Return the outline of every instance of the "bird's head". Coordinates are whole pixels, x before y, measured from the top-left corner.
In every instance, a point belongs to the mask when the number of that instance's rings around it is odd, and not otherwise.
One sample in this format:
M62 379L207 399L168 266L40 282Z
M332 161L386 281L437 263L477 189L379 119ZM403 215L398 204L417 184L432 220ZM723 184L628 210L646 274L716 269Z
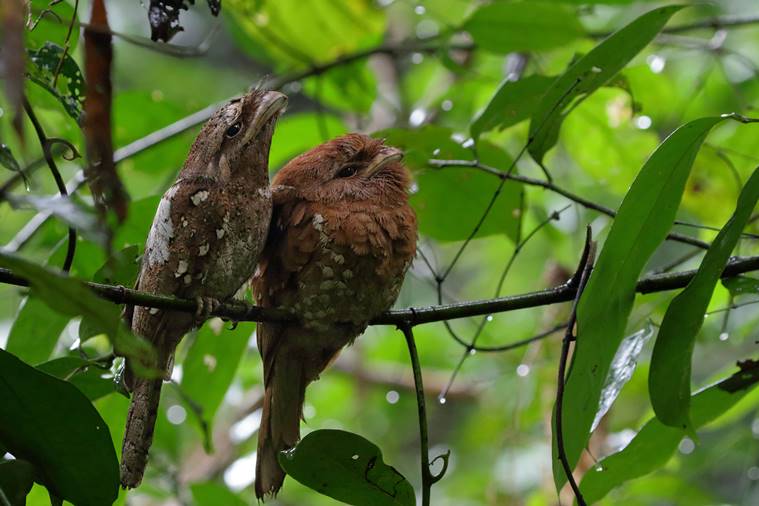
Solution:
M258 176L267 176L269 150L276 121L287 105L287 97L280 92L254 89L241 97L228 102L217 111L202 128L192 147L185 166L194 172L216 178L229 179L233 177Z
M407 200L407 189L410 182L407 169L400 163L403 153L399 149L385 145L383 140L372 138L362 134L352 133L331 140L295 158L279 171L273 181L273 185L280 185L294 188L301 199L329 203L371 201L392 206L404 204Z

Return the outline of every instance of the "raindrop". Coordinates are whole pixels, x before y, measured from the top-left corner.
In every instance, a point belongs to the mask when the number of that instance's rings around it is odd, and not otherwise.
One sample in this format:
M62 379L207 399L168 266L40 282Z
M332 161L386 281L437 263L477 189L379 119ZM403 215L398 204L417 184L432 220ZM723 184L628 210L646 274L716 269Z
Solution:
M432 153L434 157L439 155L441 151L440 148L435 148Z
M644 130L650 128L652 124L652 121L650 117L645 115L641 115L636 117L634 121L635 125L638 129Z
M316 410L314 406L310 404L305 404L303 408L303 417L307 420L313 418L316 414Z
M377 4L381 7L387 7L392 4L394 0L377 0Z
M414 11L417 15L421 15L425 14L426 10L424 6L422 5L417 5L416 7L415 5Z
M658 74L662 72L664 68L666 63L666 59L660 55L652 54L647 57L647 63L650 69L653 73Z
M416 33L417 37L421 39L430 38L436 36L439 32L439 28L437 23L429 19L424 19L417 24L416 29Z
M446 404L447 400L446 397L439 397L439 402L441 405Z
M471 138L469 138L462 143L462 147L467 148L472 147L474 144L474 140Z
M602 72L602 68L595 66L594 65L591 69L592 72L595 73L600 73Z
M424 60L424 56L422 53L416 52L411 54L411 60L414 65L415 64L419 64Z
M522 377L526 377L530 372L530 367L526 364L519 364L516 370L518 376Z
M678 449L683 455L688 455L692 453L695 449L695 444L693 440L687 437L684 437L679 444Z
M469 349L468 353L471 357L472 356L476 354L476 349L472 348L470 349Z
M170 423L174 425L179 425L183 423L186 419L187 415L186 410L182 406L178 405L173 405L168 408L167 413L167 418Z
M489 315L486 317L486 321L488 322L492 322L494 318L493 315Z
M445 111L449 111L451 110L453 106L453 102L451 100L447 99L441 103L441 109Z
M387 392L386 397L386 401L391 404L395 404L399 401L399 397L400 397L398 392L394 390L391 390Z
M721 334L720 332L719 339L721 341L727 341L729 337L729 334L726 332L722 332Z
M287 460L294 460L295 456L295 448L292 448L282 452Z
M353 459L351 460L357 460L359 459L359 455L358 454L354 454L351 458Z
M755 481L759 480L759 467L755 466L751 466L747 471L747 475L749 479L750 480Z
M425 121L426 117L426 112L422 109L414 109L409 117L409 122L411 126L416 127L421 125Z

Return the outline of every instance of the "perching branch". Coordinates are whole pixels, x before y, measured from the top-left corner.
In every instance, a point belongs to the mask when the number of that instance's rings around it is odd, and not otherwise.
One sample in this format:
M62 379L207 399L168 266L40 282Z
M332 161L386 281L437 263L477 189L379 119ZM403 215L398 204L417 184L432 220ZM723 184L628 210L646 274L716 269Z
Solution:
M370 321L370 325L417 325L452 319L499 313L572 301L577 292L577 285L571 281L548 289L492 299L478 300L418 308L410 308L388 311ZM118 286L90 282L85 284L102 298L117 304L126 304L192 313L197 312L197 303L193 300L151 294ZM220 305L211 315L235 321L277 322L292 321L293 317L288 311L275 308L264 308L241 302L228 302ZM674 273L655 274L644 277L637 283L636 291L643 294L673 290L685 287L697 273L696 269ZM746 257L733 257L723 271L721 278L728 278L759 270L759 256ZM7 269L0 269L0 283L28 287L28 281Z

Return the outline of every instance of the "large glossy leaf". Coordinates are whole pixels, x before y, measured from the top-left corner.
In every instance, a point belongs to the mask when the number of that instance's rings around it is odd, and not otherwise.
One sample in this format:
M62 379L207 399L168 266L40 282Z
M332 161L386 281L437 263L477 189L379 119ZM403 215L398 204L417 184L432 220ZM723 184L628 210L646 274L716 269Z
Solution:
M622 450L605 458L587 472L580 485L585 500L590 504L600 500L610 491L625 482L645 475L665 465L678 446L684 435L684 430L666 426L656 418L652 418L643 427L629 444ZM689 408L690 417L694 430L702 427L732 408L752 390L759 381L759 369L755 368L753 372L739 372L732 376L693 395Z
M605 84L653 39L674 13L680 10L683 6L667 6L650 11L608 37L586 55L579 59L562 75L553 84L544 95L537 109L532 116L529 133L529 152L538 163L542 163L544 154L556 143L561 125L564 118L580 100Z
M286 473L296 480L318 492L354 506L413 506L415 502L414 490L406 479L392 467L384 463L380 449L373 443L356 434L340 430L318 430L308 434L293 449L280 453L278 460Z
M100 506L111 504L118 494L119 473L116 453L106 424L86 397L71 384L34 369L7 352L0 350L0 415L0 439L13 455L34 465L43 483L56 495L78 506Z
M234 330L230 330L231 324L222 322L219 318L208 321L199 331L183 363L183 373L181 383L182 391L200 410L201 428L207 437L212 432L213 420L216 412L233 380L248 343L255 329L255 323L241 322ZM208 449L210 449L210 439L205 442Z
M34 466L25 460L16 459L14 460L0 460L0 505L5 506L26 506L26 497L33 485L34 481Z
M589 438L591 426L597 411L602 390L613 359L624 334L626 325L634 300L636 282L647 261L666 236L672 226L694 158L710 129L724 118L714 117L695 120L679 128L661 144L646 162L623 200L577 310L577 343L566 383L563 407L563 420L565 448L570 466L574 466ZM566 480L559 460L554 457L554 481L559 490ZM554 435L553 453L556 458L556 443Z
M544 50L558 47L584 35L584 31L575 9L565 5L534 1L528 2L497 2L486 4L475 11L462 27L471 34L477 46L488 50L503 53L522 51Z
M44 301L53 309L64 315L86 317L98 328L99 332L108 335L117 354L133 358L132 365L142 369L142 373L148 376L159 371L151 371L155 359L153 347L146 341L133 335L125 326L121 318L119 306L101 299L82 282L17 257L0 252L0 265L25 278L30 282L32 293Z
M411 196L411 202L417 214L420 232L441 241L454 241L466 239L480 220L500 182L491 175L469 168L434 169L429 167L427 161L432 158L473 160L473 153L452 140L450 130L439 127L427 126L417 130L392 129L378 132L377 136L386 138L389 144L402 148L405 152L404 162L413 171L417 189ZM520 189L517 184L506 182L491 211L477 232L476 237L484 237L503 232L513 239L516 235ZM491 144L481 143L478 147L479 161L506 170L511 161L507 154Z
M22 302L13 322L5 349L30 364L37 364L48 359L55 348L56 344L61 333L71 318L54 310L42 300L34 296L27 296Z
M539 75L532 75L516 81L505 80L500 86L484 110L475 118L470 127L472 137L477 140L482 133L495 129L502 130L518 123L530 117L539 103L542 96L556 78Z
M74 356L65 356L38 365L36 369L71 383L89 399L93 401L115 391L115 383L107 366Z
M688 417L691 394L691 362L696 337L703 324L704 316L719 278L749 219L759 198L759 170L755 170L745 185L740 195L733 215L721 230L707 252L696 274L683 291L672 300L662 321L653 351L649 376L649 394L657 418L667 426L684 427L689 425Z

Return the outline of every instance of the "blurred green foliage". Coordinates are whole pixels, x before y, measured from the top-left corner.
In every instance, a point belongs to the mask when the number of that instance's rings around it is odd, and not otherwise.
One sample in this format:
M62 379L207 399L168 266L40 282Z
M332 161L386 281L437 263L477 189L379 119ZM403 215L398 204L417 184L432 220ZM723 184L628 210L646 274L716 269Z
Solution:
M176 58L163 46L114 38L114 144L117 149L253 86L291 75L282 89L290 96L289 110L278 125L271 150L272 173L297 154L343 132L357 130L382 136L404 149L415 179L412 201L420 218L421 252L438 274L445 270L481 216L500 180L469 168L432 168L428 158L476 160L506 172L530 136L529 119L551 81L590 53L603 37L666 2L601 1L349 0L287 1L227 0L218 19L202 3L181 14L184 30L172 42L199 56ZM662 140L687 121L734 111L753 117L759 104L757 5L752 0L730 0L709 4L688 0L667 26L702 23L702 27L661 35L636 54L612 54L628 87L607 86L566 107L556 145L540 154L556 185L616 210L648 157ZM557 505L552 478L550 421L555 395L560 333L504 353L466 353L440 322L415 328L428 396L431 456L451 450L449 470L433 489L433 505ZM579 466L588 476L582 486L600 505L759 504L759 397L756 390L739 397L710 386L692 399L697 442L653 420L647 384L653 338L644 346L639 365L599 425ZM216 319L183 341L177 354L174 382L164 393L148 473L139 490L120 494L115 504L195 504L251 504L262 372L251 323L231 331ZM380 447L384 459L420 490L417 412L404 337L392 327L372 327L308 390L302 432L338 428L362 435ZM81 392L75 403L92 401L119 452L128 400L108 385L113 374L91 360L110 354L109 341L100 336L80 341L81 318L57 312L27 290L0 284L0 346ZM571 202L546 189L507 182L487 219L442 286L442 302L491 298L517 239ZM741 188L758 163L757 126L726 121L716 126L695 158L676 219L704 227L722 228L732 213ZM735 361L757 355L756 279L750 274L742 282L716 286L694 347L692 381L694 392L732 375ZM562 283L577 264L587 223L603 246L612 219L574 204L532 237L516 256L500 293L520 294ZM160 195L174 179L198 130L196 126L119 163L118 170L132 198L129 219L113 235L113 252L134 246L141 252ZM483 320L478 346L494 346L525 339L567 320L568 307L558 305L450 322L455 333L469 342ZM81 130L56 96L27 79L26 93L49 136L65 138L84 153ZM12 133L12 111L4 96L0 96L0 137L4 167L28 166L42 155L30 124L26 122L24 144ZM61 265L67 224L52 218L20 247L18 254L40 264ZM25 34L27 50L40 50L48 41L64 48L75 1L64 0ZM435 275L418 255L397 305L419 307L438 303ZM113 31L145 39L149 33L145 4L106 1ZM623 335L660 323L675 292L638 295ZM667 241L656 248L642 273L671 268L697 268L703 255L689 246ZM83 280L105 279L106 251L80 234L72 273ZM37 213L32 209L16 209L0 202L0 244L10 244ZM330 505L336 503L289 478L274 504ZM54 195L55 184L44 165L28 172L32 195ZM524 155L513 169L520 175L543 179L541 168ZM79 23L74 24L67 52L82 67ZM711 242L715 230L678 225L672 230ZM35 484L25 502L31 506L50 504L46 489ZM67 181L80 171L82 160L56 159ZM716 29L710 20L749 17L755 22ZM743 238L732 254L757 255L756 241ZM134 257L108 279L127 284ZM21 461L14 468L24 489L30 473ZM105 327L117 320L113 305L101 314ZM32 0L32 22L49 1ZM82 478L94 492L99 474ZM80 2L78 20L87 21L86 2ZM437 400L455 370L459 370L449 390ZM80 203L90 206L89 194L82 188ZM743 232L759 233L755 220ZM31 378L41 374L17 364ZM210 436L214 453L203 450ZM23 183L11 191L23 196ZM3 168L4 181L15 174Z

